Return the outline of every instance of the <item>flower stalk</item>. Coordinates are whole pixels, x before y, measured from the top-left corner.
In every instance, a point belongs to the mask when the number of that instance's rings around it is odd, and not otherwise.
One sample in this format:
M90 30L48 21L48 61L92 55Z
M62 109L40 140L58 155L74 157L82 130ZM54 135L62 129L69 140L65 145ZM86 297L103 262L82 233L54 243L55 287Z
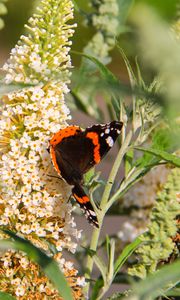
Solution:
M76 225L71 215L72 207L68 201L70 190L66 183L48 176L54 172L48 151L48 141L55 132L67 125L67 120L71 118L69 110L65 103L65 95L69 90L67 86L70 76L71 61L69 53L71 43L69 39L74 31L73 26L66 23L73 18L73 6L71 0L42 0L36 13L30 19L27 27L28 35L21 37L18 43L12 51L9 59L3 67L5 73L4 84L21 84L26 87L2 96L2 102L0 126L0 140L1 154L0 158L1 172L0 225L12 231L29 240L36 246L46 251L48 255L53 256L66 276L73 291L74 299L80 299L82 295L82 288L85 282L84 277L78 277L72 262L65 261L62 251L66 249L74 253L77 246L73 239L80 239L81 231L76 230ZM40 299L40 293L45 298L49 297L60 300L58 293L37 265L31 262L24 254L9 250L0 256L0 271L3 275L0 285L0 290L11 294L20 299L26 295L26 299ZM1 233L1 239L5 235Z
M100 211L99 209L98 214L99 228L94 228L93 232L90 245L90 249L94 251L97 251L98 242L101 230L101 229L105 215L108 209L108 202L110 194L112 187L112 183L114 182L121 163L125 154L128 150L130 141L131 141L132 136L132 132L130 130L124 141L124 144L122 145L116 158L113 166L108 179L107 184L104 190L104 191L100 205ZM86 269L87 269L86 278L90 278L93 266L94 260L93 262L93 257L89 256L88 256L87 260ZM89 288L89 284L88 282L84 289L86 294L88 294Z

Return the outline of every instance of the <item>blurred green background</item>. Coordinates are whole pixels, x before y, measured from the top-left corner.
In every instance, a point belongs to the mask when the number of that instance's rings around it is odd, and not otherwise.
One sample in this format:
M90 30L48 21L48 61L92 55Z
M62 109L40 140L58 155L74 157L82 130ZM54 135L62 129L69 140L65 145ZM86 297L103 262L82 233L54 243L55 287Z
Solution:
M5 27L0 31L0 63L2 64L8 56L11 48L13 48L19 38L21 34L25 33L24 24L27 23L28 18L30 17L34 6L38 4L39 1L35 0L9 0L6 4L8 10L8 14L2 17L5 23ZM177 5L180 4L180 0L134 0L134 3L142 2L147 4L155 8L155 9L162 17L171 22L175 17L176 13L175 13ZM83 17L79 15L79 13L75 11L75 21L78 25L73 40L73 49L76 50L81 51L88 41L93 34L93 29L88 28L83 25ZM132 43L131 42L132 37L131 33L126 33L120 35L119 40L120 44L126 51L130 56L133 55ZM76 2L81 9L87 12L91 10L89 6L90 1L76 0ZM79 57L73 55L73 64L76 66L79 62ZM119 57L117 50L112 50L112 55L115 59L116 62L116 57Z

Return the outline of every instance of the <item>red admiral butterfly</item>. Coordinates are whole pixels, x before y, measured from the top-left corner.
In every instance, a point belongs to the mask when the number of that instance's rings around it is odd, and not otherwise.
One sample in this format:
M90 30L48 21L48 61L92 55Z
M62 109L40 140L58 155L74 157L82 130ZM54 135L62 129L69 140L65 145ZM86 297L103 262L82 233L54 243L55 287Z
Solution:
M96 164L100 162L101 160L110 149L113 145L120 133L123 123L117 121L113 121L103 125L94 125L83 130L77 126L69 126L59 131L51 138L50 143L50 153L53 164L58 174L63 177L68 184L73 185L72 194L84 212L89 222L94 226L99 227L97 217L89 198L84 191L81 185L83 180L83 175L91 168Z

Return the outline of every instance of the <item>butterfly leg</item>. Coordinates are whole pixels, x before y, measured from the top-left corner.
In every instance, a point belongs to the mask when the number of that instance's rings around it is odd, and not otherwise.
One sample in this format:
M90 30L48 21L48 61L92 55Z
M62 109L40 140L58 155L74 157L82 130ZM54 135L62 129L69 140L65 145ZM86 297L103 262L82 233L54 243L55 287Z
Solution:
M57 178L55 179L63 180L61 177L53 175L47 174L48 177Z

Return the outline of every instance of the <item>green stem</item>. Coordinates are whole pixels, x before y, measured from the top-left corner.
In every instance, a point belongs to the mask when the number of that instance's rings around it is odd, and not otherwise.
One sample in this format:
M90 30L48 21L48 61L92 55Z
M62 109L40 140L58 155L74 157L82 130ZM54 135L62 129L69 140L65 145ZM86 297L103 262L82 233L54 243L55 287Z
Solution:
M94 251L98 250L97 249L100 234L103 221L105 215L107 210L107 205L112 187L113 182L114 182L121 163L125 153L127 152L132 136L132 131L129 131L129 132L122 145L116 158L112 169L110 173L106 187L105 187L100 206L100 209L98 214L99 228L94 228L93 232L90 245L90 249ZM93 267L93 257L89 256L88 255L86 269L87 269L86 278L90 279ZM87 283L87 284L84 290L85 293L88 294L89 290L90 283Z
M129 146L129 144L131 140L132 136L132 132L130 130L122 145L117 156L111 171L109 176L108 181L103 194L102 199L100 206L101 210L105 210L106 206L107 203L109 198L113 183L114 183L115 179L116 176L125 153L126 153Z
M124 181L123 181L120 187L117 191L110 199L108 202L107 207L106 206L107 210L107 212L110 208L114 203L117 199L121 198L128 189L129 186L133 186L131 185L136 182L142 172L142 169L140 169L138 170L136 172L132 172L130 177L129 175Z

